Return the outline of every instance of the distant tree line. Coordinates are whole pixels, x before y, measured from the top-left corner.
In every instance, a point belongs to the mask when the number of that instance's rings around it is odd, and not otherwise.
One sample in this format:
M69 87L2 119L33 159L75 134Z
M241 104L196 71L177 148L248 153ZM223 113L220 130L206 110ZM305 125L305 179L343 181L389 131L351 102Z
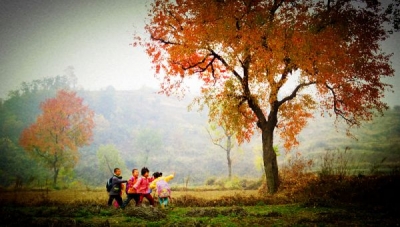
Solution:
M43 160L33 158L20 144L20 138L23 130L30 127L41 113L40 105L47 100L54 98L60 89L73 90L94 113L93 141L88 145L78 149L76 165L72 168L60 168L58 174L57 188L75 186L102 186L107 178L111 175L110 168L119 167L123 170L124 179L128 177L132 168L149 167L151 171L176 172L176 184L204 184L209 177L226 178L237 176L254 178L261 177L262 171L259 167L259 146L256 142L241 145L240 150L233 147L234 141L229 145L229 138L224 137L224 133L212 130L212 140L206 129L208 125L207 118L203 113L186 111L191 98L179 100L158 95L155 90L144 88L134 91L117 91L111 86L99 91L76 90L75 82L69 80L66 75L30 82L24 82L18 90L10 91L8 97L0 102L0 154L2 158L0 165L0 185L4 187L51 187L53 183L54 170L48 169ZM366 152L371 155L364 155L371 163L375 157L387 157L386 162L394 162L399 159L396 150L400 143L400 106L394 106L381 117L366 125L357 133L360 143L343 137L338 140L333 134L322 131L331 127L328 120L317 119L319 124L315 124L311 121L300 138L302 142L298 149L306 156L311 158L326 149L350 146L355 154L362 154ZM281 154L278 157L279 162L284 162L285 156ZM214 145L220 143L224 149ZM230 167L228 172L227 160Z

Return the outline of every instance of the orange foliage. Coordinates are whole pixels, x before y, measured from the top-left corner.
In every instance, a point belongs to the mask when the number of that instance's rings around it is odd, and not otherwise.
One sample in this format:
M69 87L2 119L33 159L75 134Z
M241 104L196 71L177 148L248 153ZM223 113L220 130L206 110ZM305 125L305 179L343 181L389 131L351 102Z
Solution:
M40 105L43 114L38 116L36 122L22 132L20 139L20 145L34 157L45 161L46 165L56 172L61 168L70 168L74 166L78 160L78 148L89 144L92 138L92 130L94 126L93 118L94 114L87 106L83 105L83 99L76 96L75 92L60 90L55 98L48 99Z
M145 45L158 75L163 69L165 77L161 88L166 94L170 94L172 90L181 88L183 79L196 74L204 82L202 86L203 101L209 105L218 105L210 115L213 121L222 122L221 118L230 118L234 128L241 132L237 134L239 141L244 141L257 127L257 121L264 122L270 113L278 113L280 134L286 141L285 147L289 149L296 144L295 137L305 125L307 118L311 116L310 112L316 107L315 97L309 96L305 99L296 97L305 87L316 86L321 107L332 108L337 115L342 117L351 125L358 125L361 120L370 120L373 108L382 111L387 105L379 101L384 90L391 86L380 82L382 76L393 76L393 70L389 63L389 56L379 51L379 42L387 37L381 25L386 19L379 5L367 5L373 7L358 9L349 2L329 6L325 3L305 0L295 2L289 1L230 1L208 0L201 1L191 0L169 1L155 0L149 13L152 21L145 27L152 37L149 41L138 36L135 44ZM300 78L286 96L281 95L284 85L294 78L296 73L300 73ZM251 99L262 112L264 118L249 103Z
M150 40L137 37L135 43L146 47L157 74L163 73L164 79L161 85L162 92L169 94L182 88L184 78L196 75L203 82L201 86L202 96L195 100L201 107L208 106L210 120L218 123L229 122L224 127L235 133L239 142L247 141L258 129L263 134L264 152L272 153L274 130L278 130L288 150L298 144L296 136L306 124L319 102L322 111L329 110L346 121L350 127L370 119L375 111L382 113L388 106L380 100L386 90L392 86L382 82L381 78L395 75L389 61L390 55L381 51L379 43L388 37L383 25L388 19L378 1L330 1L320 1L304 0L297 1L245 0L236 1L218 0L179 0L175 1L155 0L149 12L150 21L145 28L150 35ZM315 91L315 94L307 95L310 91Z

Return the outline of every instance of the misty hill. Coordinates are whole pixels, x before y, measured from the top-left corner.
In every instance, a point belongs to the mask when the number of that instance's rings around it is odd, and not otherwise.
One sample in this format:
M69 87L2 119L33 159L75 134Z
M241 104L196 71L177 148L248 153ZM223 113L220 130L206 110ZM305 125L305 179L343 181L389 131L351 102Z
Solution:
M351 129L351 132L355 138L348 137L342 123L338 123L338 127L334 127L334 118L316 116L299 135L300 143L299 149L305 153L308 157L321 157L327 150L334 151L338 151L344 153L347 146L346 156L349 160L351 165L358 165L359 168L368 168L364 171L370 171L367 169L377 165L382 165L392 169L396 169L400 168L400 107L397 106L385 112L383 116L376 117L370 122L365 122L358 128ZM321 158L319 158L315 163L321 163Z
M140 168L146 165L152 172L161 171L167 174L176 171L176 182L182 183L188 176L192 182L203 184L207 178L212 176L227 177L228 173L226 157L226 152L219 147L213 144L207 131L208 125L208 119L205 112L188 111L187 107L193 98L189 93L184 99L157 94L156 90L145 88L134 91L117 91L110 88L102 91L86 91L81 94L89 105L96 113L96 126L93 144L81 152L83 157L94 160L95 152L98 147L103 144L115 144L126 163L127 169ZM234 148L232 153L233 163L233 174L242 176L255 177L261 176L262 172L256 169L254 164L255 156L251 146L257 144L255 140L252 144L243 144L240 149ZM146 130L150 130L154 133L154 137L161 137L160 146L146 152L137 139ZM87 167L86 161L81 160L83 165ZM130 174L126 172L125 176Z
M105 116L98 124L93 145L94 147L106 143L112 143L117 146L125 160L128 169L148 166L151 171L160 171L168 173L176 170L179 183L189 176L194 183L204 183L205 179L211 176L227 177L226 153L220 148L213 144L206 130L208 123L207 113L194 111L188 112L187 107L193 98L189 93L183 100L158 94L155 89L143 88L135 91L113 91L112 89L96 92L87 93L91 98L87 97L87 101L98 114ZM377 118L372 122L364 124L361 128L352 131L358 140L347 137L342 124L335 128L333 118L316 116L299 135L300 144L293 152L299 152L306 158L313 159L316 164L320 164L322 155L329 150L342 152L349 146L348 157L351 162L375 164L386 158L385 162L394 165L400 160L400 152L398 148L400 144L400 110L389 110L384 117ZM244 177L261 177L262 171L255 162L261 155L261 140L259 135L255 135L252 141L248 144L244 144L233 152L233 175ZM136 139L144 129L150 129L161 136L161 146L157 150L152 150L147 154L137 143ZM287 158L278 141L278 146L280 150L279 163L283 164ZM147 163L143 163L144 156L148 155Z
M60 181L67 185L77 181L87 185L101 186L110 174L101 170L96 152L103 145L114 144L125 163L123 174L124 178L129 177L131 169L146 166L153 172L160 171L166 174L176 172L175 184L182 184L188 180L189 185L202 184L210 177L227 178L228 171L225 151L213 144L207 131L208 121L206 112L187 111L187 107L194 97L188 93L183 99L157 94L156 90L146 88L130 91L117 91L110 86L106 89L98 91L79 90L78 93L95 113L96 125L92 144L80 150L80 159L73 172L60 172ZM293 153L298 152L305 158L313 160L316 164L315 171L321 163L323 155L329 150L333 152L344 152L347 146L351 149L345 153L353 164L363 166L364 173L382 163L391 168L398 167L400 158L400 110L398 106L386 112L384 116L376 118L372 122L366 123L358 129L352 131L358 140L347 137L341 124L337 129L333 124L333 118L316 116L299 135L300 145L287 156L276 138L279 149L278 163L281 167ZM41 163L30 158L17 143L21 131L34 121L39 113L39 104L56 93L52 90L28 91L19 95L12 95L7 99L0 102L0 150L3 161L0 165L1 181L5 187L19 180L33 184L42 184L50 178L48 170L44 169ZM233 161L232 172L235 177L258 178L264 173L260 167L261 147L260 135L255 135L250 143L245 143L239 148L235 147L231 153ZM211 132L215 137L218 132Z

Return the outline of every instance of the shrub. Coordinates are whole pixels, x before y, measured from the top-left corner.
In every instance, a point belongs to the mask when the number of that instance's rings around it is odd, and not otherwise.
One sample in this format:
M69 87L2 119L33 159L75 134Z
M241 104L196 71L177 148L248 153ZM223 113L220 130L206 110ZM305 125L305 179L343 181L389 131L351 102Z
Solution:
M349 153L350 148L346 147L344 151L340 151L339 149L333 150L335 149L327 149L325 153L321 158L322 160L319 173L320 177L322 177L334 175L338 176L341 178L343 178L352 174L352 169L350 165L353 161L352 155L351 157Z
M237 177L232 177L232 178L225 181L224 188L231 189L241 189L243 188L241 182L241 180Z
M205 184L205 185L209 186L213 186L216 182L216 178L214 177L209 177L211 178L207 178Z
M262 180L261 178L257 179L242 179L240 183L244 189L249 190L256 190L261 186L263 181Z
M221 189L225 189L226 180L224 179L219 179L214 183Z

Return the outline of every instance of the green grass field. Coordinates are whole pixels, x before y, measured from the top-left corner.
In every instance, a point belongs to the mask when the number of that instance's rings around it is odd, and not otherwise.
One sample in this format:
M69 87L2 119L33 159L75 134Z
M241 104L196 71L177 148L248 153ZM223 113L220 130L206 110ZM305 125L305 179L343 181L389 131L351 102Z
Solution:
M32 190L10 191L4 192L6 196L3 197L4 202L10 202L23 204L27 203L26 198L30 198L32 203L39 202L44 200L55 201L66 204L80 202L94 202L98 204L107 203L108 195L104 188L100 189L84 190L44 190L30 191ZM218 199L224 196L232 196L239 195L243 196L250 197L258 196L257 190L190 190L188 191L181 190L173 192L173 198L180 198L186 196L192 196L196 198L203 198L209 200ZM124 193L123 198L124 199L126 195Z
M289 194L284 190L272 196L268 195L260 195L257 190L218 190L208 191L194 190L173 192L173 200L169 209L164 210L159 207L153 208L147 206L143 207L135 207L132 203L124 210L106 206L108 197L106 191L100 190L81 190L3 191L1 200L0 217L0 226L395 226L400 224L399 211L392 209L392 204L377 203L372 200L363 202L344 202L339 199L335 199L333 195L338 195L336 190L335 194L311 195L307 198L303 197L290 198ZM398 196L392 201L396 202Z
M89 205L73 206L63 206L19 207L2 207L2 219L4 219L4 214L8 216L7 222L2 221L2 226L384 226L394 226L400 224L394 219L387 219L384 214L377 214L377 212L354 209L347 207L338 208L304 207L298 204L287 204L283 205L270 205L219 207L206 207L202 208L190 207L174 207L168 210L129 207L124 210L117 210L113 208L101 207Z

